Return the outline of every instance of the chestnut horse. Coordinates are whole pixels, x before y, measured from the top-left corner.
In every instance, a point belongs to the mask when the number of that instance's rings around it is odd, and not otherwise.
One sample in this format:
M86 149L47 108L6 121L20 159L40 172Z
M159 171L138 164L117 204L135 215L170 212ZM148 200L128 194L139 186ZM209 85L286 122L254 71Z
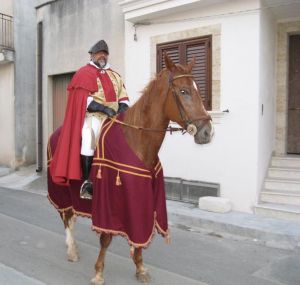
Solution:
M205 109L198 89L193 79L191 72L194 65L194 60L185 66L174 64L166 54L165 59L166 67L148 84L139 100L130 108L125 113L121 127L128 145L148 169L153 169L157 161L158 153L165 136L170 121L177 122L181 127L194 136L195 143L200 144L205 144L210 142L213 134L213 129L210 117ZM72 208L60 210L60 214L64 224L66 232L67 255L70 261L78 261L78 256L77 249L72 231L75 221L76 214ZM103 274L105 253L112 239L112 234L108 233L102 232L100 238L101 249L95 265L96 272L95 277L91 280L92 284L100 285L104 283ZM132 257L136 267L136 277L141 282L150 282L150 276L143 264L142 251L142 247L135 247L132 253Z

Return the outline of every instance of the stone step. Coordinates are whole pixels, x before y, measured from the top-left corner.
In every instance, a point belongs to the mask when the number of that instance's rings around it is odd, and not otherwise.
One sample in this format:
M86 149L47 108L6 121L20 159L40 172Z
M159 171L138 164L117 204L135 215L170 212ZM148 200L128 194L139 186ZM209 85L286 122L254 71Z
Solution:
M260 198L261 202L271 203L278 204L282 204L295 205L300 207L300 192L296 191L290 191L286 192L277 190L272 190L264 189L261 193Z
M284 167L296 168L300 168L300 156L296 156L297 155L293 156L284 156L280 157L280 156L275 157L277 156L272 157L271 163L271 167L279 167L286 168Z
M300 180L300 169L296 168L288 168L274 167L270 167L268 170L268 178L285 179L289 179L293 180L295 179Z
M270 178L266 178L264 184L264 188L270 190L279 190L284 192L287 191L299 191L300 194L300 180L289 180Z
M265 203L261 203L254 207L254 209L256 214L261 216L274 218L287 220L292 221L299 222L299 226L300 224L300 206L289 205L283 204Z

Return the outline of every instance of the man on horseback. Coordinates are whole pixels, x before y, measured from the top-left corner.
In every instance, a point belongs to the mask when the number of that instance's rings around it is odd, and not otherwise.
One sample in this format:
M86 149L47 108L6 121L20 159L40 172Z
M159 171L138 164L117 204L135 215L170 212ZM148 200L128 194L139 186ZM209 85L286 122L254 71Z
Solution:
M73 77L68 87L69 94L65 117L56 151L50 165L50 173L53 181L58 184L66 186L70 184L70 180L84 180L80 190L80 194L81 198L88 199L92 199L92 185L89 176L95 148L100 135L100 132L103 121L108 117L112 117L128 108L128 97L122 80L119 74L111 69L108 62L109 50L107 44L104 40L100 40L89 50L90 56L90 63L79 69Z

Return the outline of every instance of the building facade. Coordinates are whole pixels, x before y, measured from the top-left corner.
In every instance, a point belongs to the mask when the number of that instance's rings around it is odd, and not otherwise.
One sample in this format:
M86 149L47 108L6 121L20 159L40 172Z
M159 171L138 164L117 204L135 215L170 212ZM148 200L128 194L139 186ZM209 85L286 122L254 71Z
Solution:
M297 138L300 134L297 116L291 112L299 109L298 87L289 82L298 82L298 35L300 31L300 1L247 0L243 1L219 0L156 0L151 1L139 0L105 1L90 0L54 1L37 1L37 103L37 143L40 147L37 158L41 166L46 166L46 146L49 136L62 121L67 97L66 88L74 72L89 61L88 49L99 39L105 39L109 44L111 65L123 76L128 93L133 103L139 98L140 92L164 65L162 54L166 52L177 62L183 63L196 56L195 78L215 126L215 137L211 143L203 146L194 144L193 138L179 134L167 135L160 152L170 198L194 202L203 194L223 197L230 199L234 210L251 213L263 213L278 216L286 212L286 218L300 219L300 165Z
M35 151L36 147L35 132L36 111L35 108L35 50L36 43L35 22L35 1L30 0L25 2L18 0L6 0L1 2L0 9L0 130L1 134L0 147L0 164L13 168L17 168L21 165L26 165L34 163L36 158Z
M167 136L160 154L166 176L219 184L219 196L230 199L234 210L246 212L263 211L270 207L274 210L278 205L298 219L300 212L300 196L295 191L300 191L299 177L287 179L281 172L274 178L270 172L284 167L276 164L278 160L293 160L294 166L285 165L285 170L289 171L290 166L298 176L300 164L298 158L300 151L295 144L295 140L300 136L299 121L288 109L292 97L289 82L300 67L299 63L295 64L294 71L288 70L288 62L291 55L290 46L291 36L299 34L299 14L300 5L299 1L261 1L257 0L235 1L208 0L162 1L125 0L120 2L125 20L125 62L126 85L130 95L136 99L140 91L155 74L157 67L157 59L160 45L170 46L165 51L176 57L170 47L176 43L207 37L211 37L211 57L210 70L211 106L210 113L215 124L215 137L211 144L203 146L195 145L191 137L176 135ZM299 96L293 95L293 108L298 108ZM299 47L296 43L293 54L299 54ZM299 62L298 56L293 55L292 62ZM293 151L288 150L289 144L296 146ZM299 87L294 86L294 93L300 93ZM287 190L281 185L293 185ZM295 127L288 136L288 128ZM296 156L288 156L292 152ZM269 197L262 196L266 192Z

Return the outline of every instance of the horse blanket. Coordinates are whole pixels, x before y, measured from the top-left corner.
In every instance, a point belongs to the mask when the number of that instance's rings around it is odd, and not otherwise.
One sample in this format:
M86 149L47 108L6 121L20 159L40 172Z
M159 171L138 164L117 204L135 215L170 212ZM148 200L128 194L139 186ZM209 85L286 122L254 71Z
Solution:
M151 241L155 231L159 232L162 236L167 237L169 232L168 227L163 172L161 164L158 159L154 169L147 169L143 163L135 154L125 140L121 126L112 120L108 119L103 124L101 133L96 150L90 175L90 178L93 184L93 201L80 199L79 192L82 181L75 180L71 182L69 186L61 186L53 183L48 166L48 197L51 203L61 212L71 208L76 215L88 217L92 218L92 229L99 233L104 232L122 236L126 238L131 246L138 247L147 247ZM60 128L50 138L48 146L48 161L49 165L59 137ZM122 120L123 114L118 116L118 120Z

